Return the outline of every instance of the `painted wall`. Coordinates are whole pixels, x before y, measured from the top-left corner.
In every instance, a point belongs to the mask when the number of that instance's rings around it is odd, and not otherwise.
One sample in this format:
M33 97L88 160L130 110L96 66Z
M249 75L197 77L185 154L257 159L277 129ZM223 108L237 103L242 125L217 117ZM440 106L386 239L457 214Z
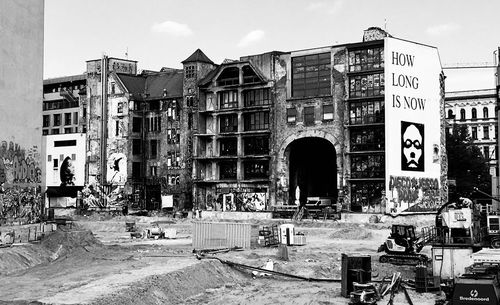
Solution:
M0 42L0 108L0 186L0 218L24 218L31 222L39 218L41 199L40 194L41 174L42 170L40 162L41 149L41 134L42 118L41 114L43 91L43 62L44 0L25 1L19 0L1 0L0 5Z

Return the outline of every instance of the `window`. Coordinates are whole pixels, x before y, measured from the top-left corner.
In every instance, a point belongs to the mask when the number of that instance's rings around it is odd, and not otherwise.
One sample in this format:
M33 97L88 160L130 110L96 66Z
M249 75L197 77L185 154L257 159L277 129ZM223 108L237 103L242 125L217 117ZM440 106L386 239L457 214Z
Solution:
M157 177L158 175L158 167L156 166L150 166L150 176Z
M49 130L47 129L43 129L42 131L42 135L48 135L49 134Z
M483 126L483 139L489 139L489 126Z
M220 155L223 156L233 156L237 155L237 138L223 138L221 139L220 140Z
M115 122L115 136L119 136L119 122L117 119Z
M472 127L472 138L473 140L477 140L478 138L477 131L477 127Z
M333 105L323 105L323 120L333 120Z
M269 129L269 112L257 112L253 113L250 113L244 114L244 130L247 131L262 130Z
M250 161L244 162L244 179L260 179L265 178L266 180L269 176L269 161L262 161L258 160L260 161Z
M258 137L246 137L243 139L244 143L244 155L264 155L269 154L269 138L260 136Z
M50 115L43 115L43 127L49 127L50 125Z
M141 178L141 162L132 162L132 178L139 179L137 178Z
M167 113L167 118L172 120L176 120L177 118L179 113L177 112L179 111L177 105L176 101L174 100L169 103L168 102Z
M72 154L71 156L71 160L75 161L76 159L76 154Z
M384 51L383 47L376 47L372 48L360 50L349 51L349 71L354 72L365 71L373 69L379 69L384 67Z
M498 125L495 125L495 139L498 139Z
M374 73L376 74L361 75L350 77L349 82L349 97L354 98L367 97L384 95L384 86L385 88L384 79L384 73Z
M192 113L188 113L188 129L192 129L193 125L193 115Z
M64 133L67 134L72 133L72 128L64 128Z
M82 114L83 118L86 118L87 114L87 110L86 107L83 107L83 116Z
M484 146L483 149L484 157L488 160L490 160L490 157L489 146Z
M296 117L297 113L296 108L287 108L287 123L291 124L295 124L296 122Z
M466 119L465 110L466 109L461 109L460 112L460 120L464 120Z
M259 106L266 105L270 105L270 103L269 88L265 88L263 89L251 90L245 91L243 95L245 108L246 107Z
M178 174L171 174L167 175L167 181L168 185L179 185L180 183L180 175Z
M141 154L142 150L142 143L141 139L133 139L132 142L132 153L133 155L137 155Z
M229 67L225 69L224 69L221 73L217 80L217 85L219 86L223 86L238 85L239 83L239 69L236 67Z
M384 129L381 127L373 127L375 128L363 129L351 129L350 134L350 149L352 152L365 151L377 151L384 150L385 147L384 142L385 144Z
M176 151L169 151L167 155L167 167L179 167L180 165L180 153Z
M161 117L159 116L155 116L147 118L146 117L145 123L146 121L146 129L150 132L160 132L161 130Z
M167 129L167 143L170 144L175 144L180 143L180 137L179 130L176 128L169 128L171 129Z
M476 108L472 108L471 113L471 117L473 120L477 119L477 112Z
M186 97L187 107L194 107L195 105L194 100L194 96L188 96Z
M121 114L122 112L123 114L123 102L118 102L117 107L117 113Z
M382 200L382 192L385 187L385 183L381 182L353 182L351 185L351 211L356 212L369 212L367 211L374 212L385 213L385 206L381 204Z
M314 113L314 107L312 106L308 106L310 107L304 107L304 124L307 126L314 125L315 120Z
M239 107L238 106L238 91L224 91L218 93L219 101L219 105L220 109L235 108Z
M499 158L498 153L498 146L495 146L494 151L494 159L497 160L498 160L498 156Z
M485 118L485 119L489 117L488 113L488 109L489 108L485 107L483 109L483 118Z
M157 158L157 152L158 144L158 140L151 140L150 143L150 158Z
M138 117L133 117L132 126L132 132L141 132L142 126L142 119Z
M53 161L53 168L56 168L54 169L58 168L58 159L54 158Z
M230 114L226 115L221 115L220 118L220 132L237 132L238 130L238 118L237 114Z
M52 129L51 132L51 134L59 134L60 132L60 130L58 129Z
M54 114L53 117L53 126L60 126L61 124L61 114Z
M220 162L219 165L219 175L221 180L228 179L236 179L237 175L237 165L236 161L228 161L224 162Z
M78 112L74 112L73 115L73 124L76 124L74 125L78 124Z
M71 115L73 114L69 113L65 113L64 116L65 118L64 123L65 125L69 125L73 124L71 122L71 117L72 119Z
M111 82L110 87L111 85L111 94L115 94L116 93L115 82Z
M245 84L256 83L260 82L260 79L255 72L250 66L245 66L242 68L243 78L243 83Z
M196 74L196 66L194 65L190 65L185 67L185 72L186 78L194 78Z
M448 119L453 119L454 117L453 112L450 108L450 110L448 110Z
M384 101L362 101L360 102L349 102L350 120L350 124L356 125L357 124L361 124L384 123Z
M351 157L351 178L383 178L384 176L385 166L384 155L356 155Z
M321 95L327 95L331 94L331 53L321 53L323 54L318 54L302 56L292 58L292 96L295 97L316 96Z
M54 147L62 147L75 146L77 145L77 141L75 140L62 140L58 141L54 141Z

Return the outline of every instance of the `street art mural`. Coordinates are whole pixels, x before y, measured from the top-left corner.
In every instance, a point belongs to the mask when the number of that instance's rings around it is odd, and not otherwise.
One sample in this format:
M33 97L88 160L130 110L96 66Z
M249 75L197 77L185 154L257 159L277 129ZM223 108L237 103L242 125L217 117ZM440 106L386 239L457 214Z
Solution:
M210 193L207 194L206 207L207 210L224 211L243 211L250 212L263 211L266 209L268 196L266 192L236 192L232 193L219 194L215 197Z
M41 191L39 184L41 183L41 170L39 166L39 156L38 147L34 147L27 150L22 148L16 143L12 142L2 141L0 144L0 221L15 220L32 223L37 221L40 217L42 204Z
M61 165L60 171L60 175L61 185L59 186L73 186L76 184L74 183L75 177L75 168L72 161L70 157L66 157L63 161Z
M124 185L127 179L127 160L126 156L122 153L112 153L108 159L107 166L108 164L107 179L108 183L120 185Z

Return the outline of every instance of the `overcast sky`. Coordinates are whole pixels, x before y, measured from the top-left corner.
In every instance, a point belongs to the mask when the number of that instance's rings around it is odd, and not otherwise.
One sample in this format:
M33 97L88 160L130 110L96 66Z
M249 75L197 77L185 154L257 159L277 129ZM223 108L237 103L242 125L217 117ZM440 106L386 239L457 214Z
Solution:
M78 74L85 72L85 61L101 58L103 54L124 59L128 50L128 59L137 60L140 69L158 70L162 67L182 68L181 62L198 48L216 63L220 63L226 58L237 59L241 56L262 53L274 50L289 51L361 41L363 30L372 26L385 27L392 36L435 46L439 49L442 64L494 62L494 52L500 45L498 30L500 26L500 1L492 0L348 0L197 0L45 0L45 45L44 78ZM466 69L462 70L444 70L447 75L447 91L494 88L494 69Z

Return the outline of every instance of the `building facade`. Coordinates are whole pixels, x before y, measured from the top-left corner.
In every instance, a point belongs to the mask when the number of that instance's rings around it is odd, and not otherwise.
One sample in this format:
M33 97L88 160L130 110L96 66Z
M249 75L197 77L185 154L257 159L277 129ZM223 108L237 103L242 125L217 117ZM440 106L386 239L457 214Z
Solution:
M39 110L42 103L43 64L44 0L37 0L28 2L19 0L6 0L0 2L0 20L1 25L0 38L2 42L0 49L0 111L1 115L0 124L0 224L7 220L16 220L32 222L38 220L43 209L43 202L41 196L43 164L41 157L43 153L41 132L42 118Z

